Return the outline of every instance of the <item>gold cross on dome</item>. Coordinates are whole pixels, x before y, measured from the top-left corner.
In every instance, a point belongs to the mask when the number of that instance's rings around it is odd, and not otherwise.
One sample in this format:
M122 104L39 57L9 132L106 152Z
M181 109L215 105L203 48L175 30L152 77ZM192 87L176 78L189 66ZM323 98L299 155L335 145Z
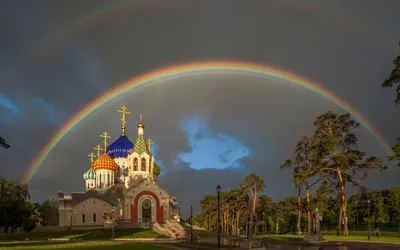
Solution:
M126 135L126 127L125 125L127 124L126 120L126 116L124 115L130 115L131 113L127 111L127 107L124 105L123 105L116 111L122 114L121 123L122 121L122 135Z
M104 146L104 152L107 148L107 144L108 146L107 139L110 138L111 138L107 132L105 132L101 135L99 136L105 139L103 140Z
M149 138L147 141L149 151L151 151L151 145L155 144L154 143L154 141L153 141Z
M90 160L91 166L93 164L94 158L94 153L92 152L88 155Z
M103 150L101 146L99 145L98 145L93 149L97 150L97 156L99 159L100 155L100 151L102 151Z

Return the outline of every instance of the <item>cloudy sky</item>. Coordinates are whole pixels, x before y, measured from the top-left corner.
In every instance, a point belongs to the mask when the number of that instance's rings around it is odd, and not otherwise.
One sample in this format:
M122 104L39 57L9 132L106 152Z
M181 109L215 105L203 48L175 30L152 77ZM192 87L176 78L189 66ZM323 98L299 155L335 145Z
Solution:
M12 179L20 179L48 140L71 118L89 103L125 81L142 74L173 65L193 62L226 60L251 62L281 69L306 78L335 93L364 115L391 144L395 142L400 124L400 108L394 105L395 91L381 88L380 84L392 69L392 61L399 52L398 10L400 2L396 0L376 1L359 0L328 1L250 0L246 1L204 0L142 0L130 1L104 0L38 1L6 0L0 4L0 133L12 147L6 150L0 150L1 163L0 174ZM120 134L120 115L114 111L124 103L132 113L128 118L128 136L134 141L140 111L144 113L145 135L155 140L154 153L163 170L160 182L180 202L183 212L193 206L198 209L199 200L207 193L213 193L218 183L225 189L234 187L250 172L260 175L266 182L266 193L275 199L294 194L289 171L280 171L279 165L293 155L294 147L301 134L313 132L312 122L318 114L330 110L342 113L347 112L324 97L286 81L249 74L208 73L182 76L174 79L162 79L150 85L137 87L106 103L74 127L49 154L29 184L33 200L44 200L60 192L84 191L82 173L89 168L88 155L94 146L101 143L99 134L107 130L115 140ZM364 126L356 130L360 140L360 148L371 154L385 158L386 150ZM372 188L384 188L399 182L399 172L393 168L385 173L373 172L365 183Z

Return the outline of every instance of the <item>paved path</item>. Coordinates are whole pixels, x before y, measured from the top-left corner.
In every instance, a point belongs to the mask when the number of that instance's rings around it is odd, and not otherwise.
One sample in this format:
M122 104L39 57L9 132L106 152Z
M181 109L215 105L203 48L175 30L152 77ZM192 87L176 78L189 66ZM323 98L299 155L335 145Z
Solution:
M191 247L193 246L183 246L176 243L150 243L150 244L163 247L167 247L172 249L187 250L192 250L205 249L203 248L199 248L195 246Z

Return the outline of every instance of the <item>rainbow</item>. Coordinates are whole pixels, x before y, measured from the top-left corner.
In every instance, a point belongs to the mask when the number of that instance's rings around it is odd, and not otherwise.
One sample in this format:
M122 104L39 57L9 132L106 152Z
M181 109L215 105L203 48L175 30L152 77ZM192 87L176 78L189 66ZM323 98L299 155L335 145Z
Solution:
M5 78L0 80L6 85L11 88L17 79L22 73L39 60L50 56L56 51L69 43L74 38L84 33L94 27L99 26L106 22L125 15L146 11L164 7L173 4L190 4L190 1L169 0L147 1L116 0L106 5L102 5L80 18L69 23L65 28L61 29L47 37L36 46L25 56L23 61L16 65ZM347 26L352 26L354 30L361 30L374 39L379 39L380 41L389 52L397 53L397 48L396 44L378 29L371 29L372 24L365 25L362 21L355 19L353 15L348 14L341 9L335 9L334 6L326 5L319 1L312 2L312 4L304 4L304 2L298 2L294 1L289 4L283 1L278 1L274 3L284 5L290 8L301 8L302 11L306 11L312 14L318 14L324 17L328 17ZM262 6L265 2L260 2Z
M254 74L266 77L272 77L290 82L312 91L330 100L351 114L376 137L381 144L390 152L390 147L387 141L371 123L363 115L344 100L329 90L320 86L313 82L295 74L275 68L257 64L245 62L227 61L211 61L207 62L199 62L189 63L171 66L138 76L121 84L110 91L94 100L71 118L59 131L55 133L34 159L24 175L22 182L27 183L31 180L40 166L49 154L66 134L85 118L98 108L110 100L133 88L141 85L170 77L176 78L186 75L202 74L214 72L229 72L245 74Z

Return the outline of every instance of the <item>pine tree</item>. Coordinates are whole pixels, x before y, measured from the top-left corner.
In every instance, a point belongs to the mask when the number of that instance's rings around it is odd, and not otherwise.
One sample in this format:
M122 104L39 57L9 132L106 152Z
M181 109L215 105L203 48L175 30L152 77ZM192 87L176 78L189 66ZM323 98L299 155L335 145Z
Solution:
M375 156L367 158L365 153L358 150L357 145L358 139L353 130L359 127L359 123L351 119L350 114L338 115L332 111L328 112L320 115L315 121L316 131L314 137L318 142L315 148L316 152L313 154L317 155L321 164L318 170L320 175L329 182L336 184L338 195L340 199L340 210L338 214L338 234L340 234L343 225L343 235L348 236L347 213L346 188L347 182L356 185L360 185L360 180L365 179L370 168L382 168L381 160Z
M6 149L10 147L10 145L8 145L4 138L0 137L0 147L6 148Z
M382 84L381 86L385 88L386 87L392 87L396 86L396 90L397 96L395 102L396 104L400 104L400 55L398 55L396 59L392 63L396 65L395 66L390 75ZM400 41L399 44L400 46Z
M310 208L311 204L310 195L310 188L319 182L321 178L313 179L313 177L319 172L315 169L320 165L315 164L313 153L314 143L313 137L307 134L304 134L296 146L295 154L295 160L293 164L292 160L287 160L281 167L281 169L290 167L293 168L293 180L295 184L296 189L298 189L298 230L300 230L301 222L301 187L305 185L306 200L307 204L306 208L307 212L307 217L308 233L311 234L311 212Z

